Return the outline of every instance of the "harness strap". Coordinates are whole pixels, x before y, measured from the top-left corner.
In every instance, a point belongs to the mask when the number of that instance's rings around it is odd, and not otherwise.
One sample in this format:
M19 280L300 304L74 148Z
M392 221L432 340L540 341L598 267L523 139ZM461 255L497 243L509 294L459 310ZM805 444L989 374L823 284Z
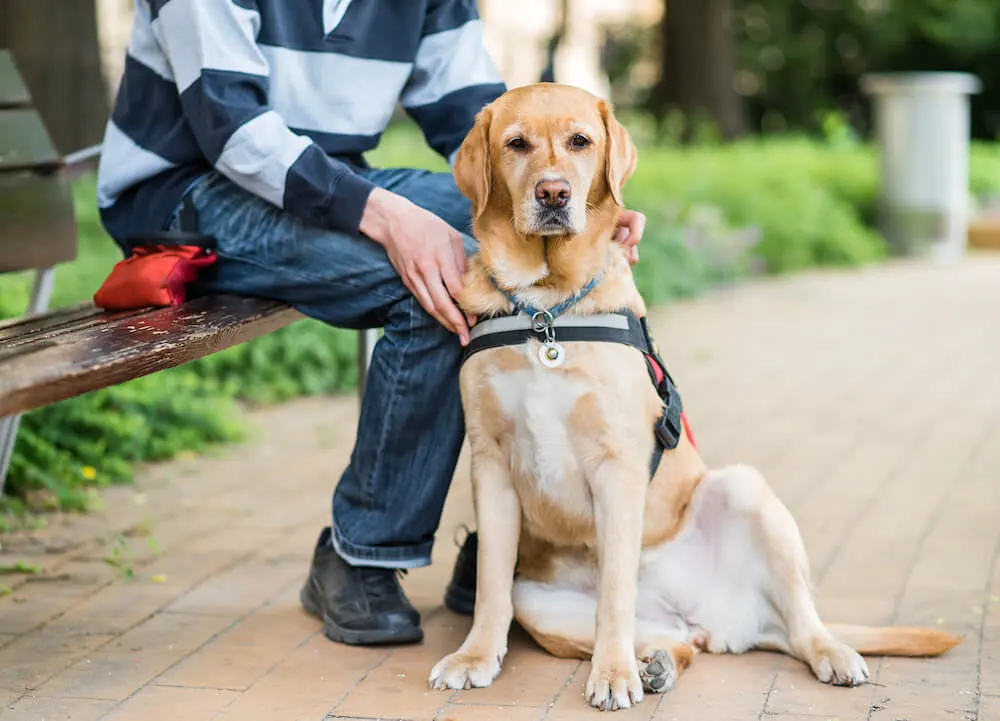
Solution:
M638 317L629 312L582 316L559 316L553 320L552 327L557 333L560 342L612 342L633 346L644 352L649 350L647 336ZM532 339L544 342L545 332L534 329L531 316L525 313L514 315L491 318L480 321L470 330L471 341L464 350L464 360L478 352L492 348L519 345Z
M646 320L629 311L581 316L556 316L551 323L560 343L573 342L612 342L634 347L643 354L651 380L664 403L664 409L654 428L656 440L650 464L650 478L654 477L665 451L676 448L685 432L693 445L694 439L687 422L680 394L658 352L650 334ZM513 315L482 319L471 330L471 341L464 351L463 362L476 353L493 348L520 345L530 340L545 341L545 330L536 330L529 314L523 312Z

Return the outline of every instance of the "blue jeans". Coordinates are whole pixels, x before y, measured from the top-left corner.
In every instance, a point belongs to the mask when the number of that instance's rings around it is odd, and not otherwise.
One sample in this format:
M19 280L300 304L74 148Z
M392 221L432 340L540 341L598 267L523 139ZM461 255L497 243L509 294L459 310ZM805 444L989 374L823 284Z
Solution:
M458 379L462 347L456 337L425 312L403 284L382 247L364 236L328 231L297 219L214 173L195 183L188 195L198 212L200 231L217 239L219 261L200 277L194 293L232 293L269 298L288 303L306 315L336 327L352 329L384 327L384 334L375 347L361 408L355 447L334 493L332 504L334 545L341 556L351 564L403 568L429 565L433 541L465 434ZM434 213L464 235L467 254L476 250L470 234L471 208L449 174L407 169L363 170L371 181ZM176 213L168 226L175 230L180 222Z

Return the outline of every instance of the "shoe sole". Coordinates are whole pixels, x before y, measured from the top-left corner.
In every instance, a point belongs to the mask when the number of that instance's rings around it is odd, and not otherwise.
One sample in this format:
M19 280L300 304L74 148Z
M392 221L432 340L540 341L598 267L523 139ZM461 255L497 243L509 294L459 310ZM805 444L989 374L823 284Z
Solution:
M445 599L445 604L448 609L457 614L465 616L473 616L475 608L475 592L466 589L454 587L450 587L446 590Z
M310 592L310 587L307 583L300 592L300 602L306 611L323 622L325 636L332 641L348 645L363 646L388 645L416 643L423 640L423 630L419 627L407 627L391 630L362 630L348 629L341 626L328 617L315 600Z

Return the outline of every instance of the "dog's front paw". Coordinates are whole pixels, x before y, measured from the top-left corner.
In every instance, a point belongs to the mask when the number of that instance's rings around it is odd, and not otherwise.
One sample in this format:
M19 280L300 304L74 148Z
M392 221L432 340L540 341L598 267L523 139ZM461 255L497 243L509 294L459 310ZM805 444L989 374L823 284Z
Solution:
M590 705L603 711L611 711L627 709L643 700L643 686L635 659L628 661L613 665L594 664L586 688L586 699Z
M431 673L429 683L431 687L439 690L450 689L459 689L480 688L489 686L500 672L503 654L473 654L460 651L449 655L436 664Z
M866 683L869 678L869 670L865 661L855 650L840 642L831 640L818 648L815 657L811 660L810 664L818 680L824 683L842 686L856 686Z

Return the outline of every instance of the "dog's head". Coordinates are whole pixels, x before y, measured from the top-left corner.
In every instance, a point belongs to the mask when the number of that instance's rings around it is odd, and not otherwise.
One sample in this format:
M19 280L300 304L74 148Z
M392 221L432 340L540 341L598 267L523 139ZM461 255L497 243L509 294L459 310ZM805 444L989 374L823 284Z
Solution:
M572 236L586 233L589 215L604 206L622 206L622 187L636 166L636 152L626 129L616 120L608 103L581 89L555 84L543 83L510 90L481 111L455 159L454 173L459 190L472 201L475 220L493 212L523 236Z

